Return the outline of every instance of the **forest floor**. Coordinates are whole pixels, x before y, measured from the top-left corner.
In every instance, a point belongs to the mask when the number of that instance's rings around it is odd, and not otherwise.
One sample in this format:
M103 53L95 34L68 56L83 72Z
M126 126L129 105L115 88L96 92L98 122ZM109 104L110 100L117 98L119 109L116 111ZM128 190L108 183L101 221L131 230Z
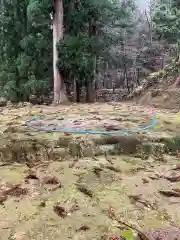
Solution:
M7 240L11 239L24 240L66 239L105 240L115 236L126 235L128 240L132 240L131 233L119 222L122 221L139 229L149 234L147 230L151 228L166 228L174 226L178 227L169 238L160 238L168 240L180 239L180 153L180 114L172 110L158 109L141 106L134 106L130 103L116 104L97 104L90 105L86 104L53 107L49 106L10 106L1 108L0 125L0 206L0 239ZM158 123L154 128L131 134L122 133L109 135L71 134L44 132L30 127L58 129L76 129L96 131L112 131L120 129L133 129L151 124L151 119L147 117L152 115L155 111ZM42 119L29 122L29 129L24 125L31 117L39 115ZM153 234L147 239L157 240Z

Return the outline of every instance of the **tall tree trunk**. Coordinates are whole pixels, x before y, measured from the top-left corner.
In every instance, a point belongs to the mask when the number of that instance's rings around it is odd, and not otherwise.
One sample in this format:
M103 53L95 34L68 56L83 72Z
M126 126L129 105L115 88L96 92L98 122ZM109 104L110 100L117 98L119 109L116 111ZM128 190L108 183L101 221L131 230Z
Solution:
M79 81L76 81L76 101L79 102L80 102L81 92L81 85Z
M80 103L78 102L80 102L81 89L81 85L79 81L77 81L74 77L73 87L74 97L73 101L76 102Z
M87 102L92 103L95 101L95 95L96 97L95 90L95 80L96 64L96 57L94 57L92 72L92 76L90 76L90 81L88 81L86 89L86 95L87 93L86 100Z
M95 101L95 81L96 65L96 57L93 46L91 46L89 50L90 50L91 54L91 56L93 59L92 69L92 73L90 77L89 75L89 79L87 83L86 90L86 101L91 103ZM96 36L96 26L92 24L92 20L93 19L89 20L89 37Z
M126 84L127 88L129 94L130 92L129 80L127 72L127 67L125 64L124 69L125 76L126 82Z
M95 100L95 93L94 86L94 82L88 82L88 83L86 87L86 101L89 103L93 103Z
M75 77L74 76L73 87L73 101L76 102L77 100L77 82Z
M53 24L53 67L54 87L54 98L53 102L54 104L63 103L67 103L68 101L68 99L66 95L66 88L62 77L57 66L58 57L57 44L62 38L63 40L63 0L55 0L53 1L54 5L54 9Z

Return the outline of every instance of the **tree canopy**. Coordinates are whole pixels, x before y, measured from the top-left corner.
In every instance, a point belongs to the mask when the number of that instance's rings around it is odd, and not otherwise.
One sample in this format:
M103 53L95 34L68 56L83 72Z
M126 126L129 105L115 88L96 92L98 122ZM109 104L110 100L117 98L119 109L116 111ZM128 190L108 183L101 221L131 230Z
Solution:
M0 20L0 25L2 30L0 34L0 89L0 94L13 101L28 100L31 94L48 94L52 89L52 21L51 16L53 13L53 8L52 1L48 0L12 0L14 1L5 0L1 1L0 10L1 15ZM82 84L92 80L95 66L99 64L111 54L111 47L123 41L125 31L130 31L132 27L132 20L134 5L132 1L98 0L78 0L74 1L70 0L64 0L64 39L58 44L59 56L59 60L58 65L66 81L72 84L75 77L77 81L82 81Z
M156 2L158 3L155 5L153 17L154 26L156 30L156 32L160 39L164 39L170 44L174 44L178 46L179 49L180 39L180 27L179 29L180 23L180 2L173 0L171 1L167 0L163 1L161 0Z
M132 68L136 65L136 69L145 68L152 70L150 66L152 61L146 58L147 54L150 58L154 57L154 51L158 57L160 53L159 39L164 39L169 43L178 45L179 34L179 5L174 1L172 5L165 1L159 1L153 11L153 27L156 31L156 39L153 31L153 42L151 42L149 32L143 32L139 26L143 24L137 17L137 10L134 0L63 0L63 39L60 40L57 46L59 59L57 65L69 91L71 91L74 85L79 88L85 87L87 89L96 83L97 76L102 75L108 70L119 69ZM0 37L0 96L3 96L12 101L28 101L32 94L37 96L48 95L52 92L53 88L53 24L52 19L56 10L53 7L53 1L49 0L2 0L0 6L0 24L1 28ZM126 50L129 40L133 40L135 37L137 51L135 58L133 53L128 55Z

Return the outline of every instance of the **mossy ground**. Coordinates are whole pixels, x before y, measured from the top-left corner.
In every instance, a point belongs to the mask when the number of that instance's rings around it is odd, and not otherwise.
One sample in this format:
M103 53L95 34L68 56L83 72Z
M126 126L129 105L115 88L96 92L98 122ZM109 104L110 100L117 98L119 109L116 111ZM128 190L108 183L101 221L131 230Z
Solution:
M27 195L16 196L8 195L7 199L3 201L0 207L0 239L6 240L11 239L39 240L43 239L93 239L102 240L121 233L123 226L119 226L117 222L112 220L108 216L109 205L113 207L120 219L127 223L134 224L137 228L164 227L174 224L180 227L180 198L163 196L159 191L164 190L180 189L180 181L173 182L166 179L167 176L176 176L179 172L173 169L175 165L180 164L178 153L180 146L180 119L171 111L154 109L157 114L158 124L154 129L127 135L123 134L110 136L49 133L39 132L25 127L23 123L33 115L40 115L46 124L65 124L65 127L77 127L92 130L99 130L130 129L149 124L151 120L142 116L152 115L147 108L130 104L122 104L114 105L106 104L80 105L74 104L67 107L63 106L53 107L10 107L1 109L0 124L1 128L0 163L0 176L1 180L0 191L0 197L4 194L3 186L7 184L20 184L28 190ZM52 177L59 180L60 184L52 182ZM50 178L50 184L44 181L45 176ZM61 207L56 209L57 201ZM64 214L60 213L60 209L64 209ZM35 174L36 178L31 176Z

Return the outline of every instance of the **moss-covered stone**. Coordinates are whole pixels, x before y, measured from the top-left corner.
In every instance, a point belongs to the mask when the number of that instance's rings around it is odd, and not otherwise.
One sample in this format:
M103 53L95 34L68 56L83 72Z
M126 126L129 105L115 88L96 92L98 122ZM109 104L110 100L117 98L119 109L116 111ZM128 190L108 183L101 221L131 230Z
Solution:
M156 142L158 143L146 142L148 143L143 143L141 148L140 155L143 159L147 159L150 155L156 158L160 158L163 154L167 152L167 148L165 144Z
M53 155L53 150L56 146L56 142L54 142L45 138L43 138L36 136L28 136L24 134L17 134L19 135L15 134L3 134L3 138L1 138L0 143L1 143L0 148L0 161L5 162L18 162L37 161L41 161L48 160L52 159Z
M79 158L83 157L83 143L80 139L79 141L75 139L73 140L69 143L68 148L69 154L73 157L79 157Z
M178 137L168 138L162 139L162 144L163 142L166 147L168 152L173 153L171 154L176 154L178 150L179 152L180 148L180 137L176 136Z
M64 148L54 148L52 154L53 155L52 159L55 161L61 161L65 159L69 156L68 150Z
M72 136L60 136L58 139L57 144L61 147L68 147L68 146L72 139Z
M140 147L142 143L140 142L142 141L137 138L131 136L129 137L125 137L120 140L122 141L120 141L115 145L115 149L117 149L120 153L129 154L135 153L138 152Z
M159 90L155 90L151 92L151 95L153 98L161 95L161 92Z

